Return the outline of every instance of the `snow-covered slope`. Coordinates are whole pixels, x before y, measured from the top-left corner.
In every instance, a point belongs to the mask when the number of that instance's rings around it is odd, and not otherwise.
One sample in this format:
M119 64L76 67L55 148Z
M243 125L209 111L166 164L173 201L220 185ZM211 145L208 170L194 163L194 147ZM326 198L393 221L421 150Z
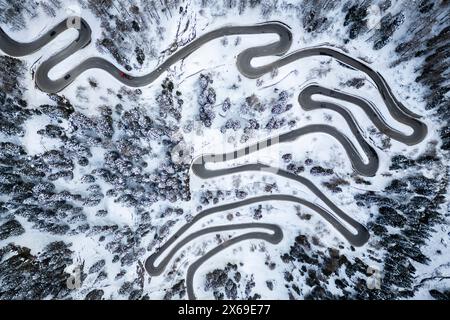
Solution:
M186 299L186 270L194 261L229 237L243 233L234 231L200 237L183 248L160 276L149 276L144 269L145 260L192 217L205 208L265 194L295 194L320 205L320 201L306 188L269 172L252 172L203 181L189 173L189 162L177 161L175 154L180 145L188 146L192 155L227 152L308 124L327 124L338 128L358 145L343 117L329 110L304 111L298 104L298 94L306 85L314 83L365 98L375 104L389 125L408 134L409 128L391 117L375 84L366 74L349 68L330 57L320 56L301 59L254 80L242 76L235 65L236 57L242 50L276 41L276 35L236 35L213 40L167 70L166 74L150 85L139 89L125 87L105 72L93 69L84 73L59 94L45 94L35 87L33 76L38 65L77 37L76 30L66 31L40 51L19 59L0 54L0 299ZM275 20L289 24L294 39L290 51L325 44L344 50L348 55L365 61L385 78L397 98L429 127L427 137L417 145L407 146L380 133L364 112L348 103L339 102L352 112L366 141L374 147L381 161L375 177L356 175L340 143L324 134L313 134L225 164L214 164L215 169L260 160L311 179L336 205L370 230L370 242L355 249L317 213L304 207L272 201L215 214L194 226L191 232L210 226L254 222L275 223L283 229L284 239L275 245L258 240L242 241L208 260L195 274L194 287L198 298L238 299L259 298L287 299L322 298L374 299L448 299L450 295L448 174L450 141L448 98L449 8L445 1L260 1L256 0L150 1L146 0L106 1L82 0L13 1L0 0L0 27L13 38L24 42L33 40L69 15L80 14L93 29L92 43L58 65L49 75L56 78L87 57L101 56L134 75L147 74L172 53L204 33L226 25L246 25ZM263 65L279 57L266 57L253 60L254 65Z

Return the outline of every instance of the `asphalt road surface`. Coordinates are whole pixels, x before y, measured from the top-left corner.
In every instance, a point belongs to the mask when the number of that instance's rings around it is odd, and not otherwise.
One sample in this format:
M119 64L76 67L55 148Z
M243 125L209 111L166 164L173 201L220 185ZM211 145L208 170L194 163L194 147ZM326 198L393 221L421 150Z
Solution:
M57 93L73 82L84 71L95 68L104 70L124 84L131 87L141 87L151 84L172 65L185 58L209 41L225 36L236 35L267 34L277 34L279 38L276 42L266 45L249 48L241 52L237 57L237 66L241 74L249 78L258 78L276 69L306 57L317 56L329 56L350 67L366 73L376 85L391 114L395 119L412 127L415 131L409 136L403 136L395 131L391 132L392 137L407 144L413 144L426 136L427 130L426 126L415 118L419 117L401 104L394 96L390 88L382 76L365 63L357 59L351 57L337 49L326 46L311 47L298 50L286 55L278 60L263 66L253 67L250 62L256 57L271 56L282 56L288 51L292 43L292 34L288 26L280 22L274 21L248 26L226 26L206 33L177 51L150 73L138 76L129 74L121 70L106 60L98 57L88 58L70 70L61 78L53 80L49 78L48 74L51 69L69 56L87 46L91 41L91 28L84 19L77 17L71 17L64 20L49 30L42 36L31 42L25 43L16 41L11 38L0 28L0 49L9 55L17 57L28 55L39 50L50 42L67 29L76 28L79 33L78 38L65 48L41 63L36 72L35 80L38 87L43 91L50 93ZM326 89L317 86L309 89L318 91L323 94ZM381 116L370 111L368 115L382 120ZM334 90L328 89L330 94L340 95ZM348 101L353 99L347 95ZM302 100L302 93L298 99ZM375 125L381 123L375 121Z
M213 207L204 210L199 213L189 222L185 224L174 234L153 254L146 260L145 267L148 273L152 276L156 276L161 275L172 259L177 253L181 249L187 244L197 238L207 234L244 229L267 229L273 233L257 232L252 232L241 235L225 241L215 248L205 254L199 259L189 266L187 273L186 282L188 297L190 299L195 299L193 284L193 280L196 270L207 260L221 251L239 242L252 239L257 239L266 241L273 244L279 243L283 239L283 234L279 226L274 224L258 223L232 224L205 228L182 237L191 227L206 217L216 213L228 211L245 206L253 204L258 204L267 201L272 201L289 202L302 205L311 209L318 213L331 224L351 243L356 246L360 246L366 243L369 238L369 233L365 227L347 215L335 205L307 179L303 178L314 193L328 205L333 211L333 213L318 205L296 196L279 194L277 195L268 195L250 198L240 201ZM351 226L357 232L353 232L346 228L339 219L341 219ZM159 263L156 262L160 259Z

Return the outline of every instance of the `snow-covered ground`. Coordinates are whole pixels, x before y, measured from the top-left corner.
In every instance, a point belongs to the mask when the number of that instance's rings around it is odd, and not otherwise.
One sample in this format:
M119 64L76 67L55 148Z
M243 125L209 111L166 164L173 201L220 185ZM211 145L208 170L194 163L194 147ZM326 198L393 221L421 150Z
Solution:
M166 157L172 147L181 141L192 148L192 155L227 152L305 125L325 123L334 126L351 139L360 153L364 154L343 118L330 110L305 111L297 104L298 94L305 85L314 83L365 98L375 104L388 124L406 134L412 130L391 117L374 83L362 72L344 67L331 57L314 57L302 59L255 80L244 78L235 66L236 56L246 48L267 44L277 39L274 35L239 35L211 41L183 60L171 66L165 75L139 92L124 87L104 71L88 70L57 95L70 101L73 111L67 118L42 112L28 116L22 124L24 136L0 133L0 141L21 145L33 168L40 157L52 150L59 150L72 165L73 177L50 180L48 174L41 177L20 176L27 183L51 182L53 195L66 191L81 198L64 197L62 201L52 203L45 199L23 200L13 192L0 192L0 227L12 219L17 220L25 231L0 238L0 246L7 249L0 256L0 270L11 275L10 262L16 249L6 246L10 243L30 249L31 255L39 257L48 244L59 240L69 244L71 263L66 265L58 283L57 293L43 294L12 291L14 276L0 276L0 298L71 298L137 299L185 298L184 282L187 267L201 255L218 245L218 237L225 240L229 234L203 236L182 249L161 276L151 278L143 269L144 260L199 210L216 205L238 200L237 191L244 191L246 197L272 193L294 194L324 206L308 189L271 173L253 172L204 181L185 171L169 172L174 167ZM330 225L314 211L280 202L262 202L262 217L255 217L256 205L216 214L195 225L189 232L212 226L232 223L261 222L277 224L282 228L285 238L277 245L251 240L232 246L209 260L196 273L194 287L198 298L262 298L271 299L344 297L349 298L393 298L400 290L399 298L431 299L433 289L448 295L450 284L449 248L448 151L441 149L441 128L444 121L428 104L429 87L415 81L426 57L420 56L395 64L400 57L396 49L417 19L407 2L395 1L381 13L384 18L403 13L404 20L381 49L373 50L380 29L364 27L361 35L349 40L349 25L344 25L350 9L341 3L316 8L313 1L283 1L275 5L249 3L243 12L235 2L209 1L202 8L201 1L174 2L169 14L157 5L154 22L142 13L147 1L130 1L142 10L131 17L116 8L104 8L127 25L137 16L148 25L139 32L125 32L123 42L146 48L147 57L141 66L130 55L131 75L147 74L171 54L165 50L225 25L248 25L271 20L282 21L291 27L294 39L290 51L326 44L346 51L348 55L366 61L386 79L394 94L408 109L420 115L428 128L427 138L415 146L406 146L379 133L365 113L351 104L339 102L352 112L365 139L375 148L380 159L380 166L375 177L360 177L354 173L345 151L337 141L324 134L312 134L230 162L210 166L216 168L261 161L283 169L289 165L281 156L292 153L291 163L303 168L301 174L315 183L336 204L351 217L369 228L372 237L366 245L355 249ZM89 1L71 2L54 0L60 7L51 18L38 5L35 18L26 17L27 26L19 31L3 21L0 26L13 38L25 42L32 40L66 17L68 5L81 5L81 15L93 29L91 44L56 66L49 75L56 78L88 57L100 56L119 66L115 57L96 44L105 38L104 16L97 16ZM422 219L421 223L434 230L421 232L421 253L429 259L425 262L401 249L399 263L414 266L405 273L389 263L389 270L384 266L394 254L385 243L393 235L415 235L403 232L414 225L405 206L414 196L427 197L437 207L415 208L416 212L436 212L440 219ZM19 85L23 92L6 93L27 101L29 110L41 110L43 105L57 106L53 98L34 87L33 72L40 63L77 38L77 32L65 31L42 50L20 59L26 67ZM83 217L71 219L70 212L41 217L69 227L63 232L54 232L19 211L27 206L55 211L67 203L79 209ZM208 128L199 119L200 74L210 77L215 94L214 119ZM160 175L163 170L180 185L188 178L190 198L184 200L177 189L175 202L152 189L167 188ZM170 94L182 118L161 115L167 111L160 101L163 81L167 76L180 95ZM386 224L386 234L370 228L379 223L380 207L391 206L403 217L398 223ZM434 181L419 192L412 182L399 191L391 188L393 181L421 177ZM433 154L436 159L393 170L394 157L399 155L415 160L425 154ZM370 281L367 267L382 270L381 289L360 289L360 282ZM271 110L281 91L287 91L291 109L275 117ZM48 125L59 126L69 140L38 133ZM398 204L362 201L360 197L370 191ZM65 288L65 280L82 268L81 283L75 288ZM112 134L105 136L99 123L110 115ZM246 97L256 96L264 110L249 107ZM317 175L309 171L316 166L333 170L331 174ZM265 128L272 117L285 121L279 128ZM260 126L245 133L244 129L251 119L256 119ZM122 162L107 161L109 151L117 151ZM253 65L267 64L278 57L256 58ZM441 1L429 2L435 5L427 14L436 16ZM308 17L317 22L315 32L308 32ZM338 179L340 192L324 186ZM236 130L223 128L230 119L237 122ZM98 171L105 168L116 177L108 179ZM77 154L80 146L89 148L88 156ZM404 280L402 288L385 273ZM226 112L221 106L227 98L232 106ZM140 200L152 196L153 191L157 198L151 202ZM78 147L71 148L71 138L77 138ZM353 79L359 79L360 86L348 85ZM95 193L100 201L86 202ZM166 208L182 208L181 215ZM95 176L95 181L86 182L86 175ZM437 24L433 36L444 28ZM88 158L88 164L79 164L82 157ZM78 112L89 120L79 121ZM1 159L3 167L14 166ZM0 2L0 6L10 7L9 2ZM47 266L39 264L37 273ZM327 102L331 98L316 97ZM234 236L243 232L229 232Z

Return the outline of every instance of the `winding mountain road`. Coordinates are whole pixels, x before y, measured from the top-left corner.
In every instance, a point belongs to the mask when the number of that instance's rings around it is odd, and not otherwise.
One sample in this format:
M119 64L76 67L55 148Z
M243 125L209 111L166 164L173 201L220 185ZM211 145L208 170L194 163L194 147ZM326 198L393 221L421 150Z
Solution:
M74 28L79 32L77 39L68 46L41 63L36 70L35 81L38 88L47 93L59 92L72 83L80 74L90 69L100 69L107 72L123 84L132 87L141 87L151 84L172 65L185 58L209 41L225 36L236 35L267 34L278 34L278 40L269 44L246 49L237 56L237 68L242 75L252 79L260 77L276 69L304 58L314 56L327 56L335 59L351 68L364 72L375 84L391 116L396 120L412 128L412 133L407 135L388 125L379 111L370 101L336 90L313 84L303 88L298 97L299 105L305 110L328 109L338 113L343 117L367 158L365 162L349 138L333 126L320 124L304 126L280 135L229 153L200 155L191 163L191 172L199 178L206 179L250 171L267 171L304 185L328 207L330 211L306 200L290 195L265 195L214 207L204 210L195 216L192 221L184 225L153 254L146 261L145 266L148 273L153 276L160 275L177 252L188 243L205 234L254 228L269 230L266 232L249 232L225 241L217 247L207 253L188 267L186 279L188 298L195 298L193 283L195 272L205 261L221 251L239 242L252 239L259 239L275 244L282 240L284 234L278 225L263 223L249 223L209 227L182 237L195 223L209 215L264 201L285 201L299 204L307 207L318 213L349 241L353 246L362 246L369 240L369 234L366 228L346 214L321 192L310 180L282 169L272 167L259 163L242 165L230 168L213 170L205 168L207 164L228 161L259 151L276 143L290 142L304 135L315 133L324 133L330 135L342 145L355 171L363 176L374 176L378 170L379 162L378 155L372 146L365 141L357 122L350 111L339 104L313 100L313 95L322 95L344 101L361 108L379 131L396 140L407 145L413 145L422 141L427 134L427 127L419 118L396 99L384 78L367 64L346 54L338 49L327 46L305 48L286 54L292 43L292 34L288 26L280 22L273 21L249 26L226 26L206 33L177 51L150 73L143 75L133 75L124 72L105 59L98 57L89 58L67 71L63 77L56 79L50 79L48 74L52 68L76 52L81 50L91 42L91 29L83 18L71 17L62 21L36 40L26 43L16 41L10 37L0 27L0 50L11 56L18 57L29 55L39 50L65 31ZM284 56L277 60L263 66L253 67L251 61L255 58L265 56ZM157 260L170 249L158 265Z
M414 133L402 142L408 144L420 141L426 136L427 130L423 123L414 119L419 117L401 104L394 96L390 88L382 76L365 63L346 54L335 48L324 46L306 48L295 51L273 62L263 66L253 67L251 62L254 58L268 56L282 56L288 51L292 43L292 33L287 25L276 21L266 22L250 26L226 26L206 33L177 51L150 73L138 76L129 74L121 70L105 59L97 57L88 58L67 72L64 77L54 80L50 79L48 75L49 71L62 61L83 48L91 42L92 31L88 23L80 17L69 17L56 25L40 37L30 42L19 42L9 37L0 27L0 50L11 56L20 57L32 54L48 44L60 34L69 29L76 29L79 33L78 37L68 46L41 63L36 71L35 83L42 91L50 93L57 93L69 85L82 73L90 69L102 69L124 84L131 87L142 87L152 83L172 65L185 58L209 41L226 36L235 35L268 34L278 34L278 41L266 45L249 48L241 52L237 57L237 66L240 73L249 78L258 78L276 69L301 59L314 56L329 56L352 68L365 73L373 80L379 91L392 116L397 120L413 127ZM322 94L339 96L339 92L329 89L324 89L319 86L308 88ZM367 114L378 119L382 119L378 113L371 112ZM398 140L404 138L394 132L391 132L393 138ZM299 99L310 96L307 91L300 94ZM348 94L346 100L352 102L352 98Z
M240 201L214 207L206 209L197 214L191 221L185 224L174 234L153 254L146 260L145 267L148 273L153 276L161 275L171 260L182 247L197 238L207 234L253 228L265 228L273 231L273 234L258 232L247 233L223 242L219 246L205 254L188 268L186 282L188 293L188 297L191 299L195 297L193 287L193 279L195 272L204 261L235 243L256 238L262 240L272 243L279 243L282 239L282 232L278 225L272 224L251 223L227 225L211 227L194 232L183 238L182 237L191 227L206 217L218 212L224 212L253 204L257 204L268 201L272 201L289 202L302 205L311 209L318 213L335 228L352 244L356 246L360 246L366 243L369 238L369 233L365 227L347 215L335 205L321 192L312 183L305 179L314 193L328 205L334 212L330 212L320 206L301 198L295 196L278 194L274 195L268 195L250 198ZM341 222L344 221L357 232L352 232ZM169 248L170 250L158 264L157 261Z

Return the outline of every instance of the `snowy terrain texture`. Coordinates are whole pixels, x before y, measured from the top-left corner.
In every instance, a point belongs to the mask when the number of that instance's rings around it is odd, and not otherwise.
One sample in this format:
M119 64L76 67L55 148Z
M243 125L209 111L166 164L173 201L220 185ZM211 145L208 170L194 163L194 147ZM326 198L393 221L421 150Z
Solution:
M275 41L275 35L238 35L210 41L187 58L173 65L155 82L139 89L126 87L103 71L89 70L58 94L47 94L36 88L33 78L37 65L75 40L78 32L69 29L40 51L22 58L12 58L0 52L0 299L186 299L186 269L203 254L240 231L212 234L196 239L177 253L161 276L149 276L144 267L145 260L176 231L203 209L265 194L295 194L314 202L315 196L294 183L270 173L254 172L209 180L191 177L188 164L174 161L173 153L180 144L191 146L193 155L225 152L311 123L331 124L351 138L352 134L342 116L330 110L305 111L298 106L297 96L304 85L315 83L371 100L389 124L406 132L408 128L391 118L376 87L365 74L322 56L301 59L254 80L241 75L235 65L236 56L245 49ZM363 247L353 247L316 212L290 203L266 202L215 214L198 225L193 231L209 226L254 222L276 223L283 229L284 239L275 245L259 240L243 241L219 253L201 266L193 279L196 297L207 299L450 299L450 216L449 193L450 111L449 102L450 6L447 0L394 1L271 0L0 0L0 27L14 39L25 42L35 39L71 14L81 15L92 27L92 43L51 70L50 77L59 77L86 57L100 56L133 75L146 74L178 49L207 32L226 25L250 25L267 21L280 21L290 26L294 38L290 51L325 44L344 50L348 55L363 60L385 77L395 96L412 112L421 115L429 130L426 138L415 146L406 146L380 133L362 111L347 106L357 120L362 134L380 156L380 167L374 177L362 177L354 172L340 143L323 134L312 134L279 146L275 153L252 155L312 180L336 205L369 229L370 239ZM254 65L269 63L279 57L266 57L253 60Z

